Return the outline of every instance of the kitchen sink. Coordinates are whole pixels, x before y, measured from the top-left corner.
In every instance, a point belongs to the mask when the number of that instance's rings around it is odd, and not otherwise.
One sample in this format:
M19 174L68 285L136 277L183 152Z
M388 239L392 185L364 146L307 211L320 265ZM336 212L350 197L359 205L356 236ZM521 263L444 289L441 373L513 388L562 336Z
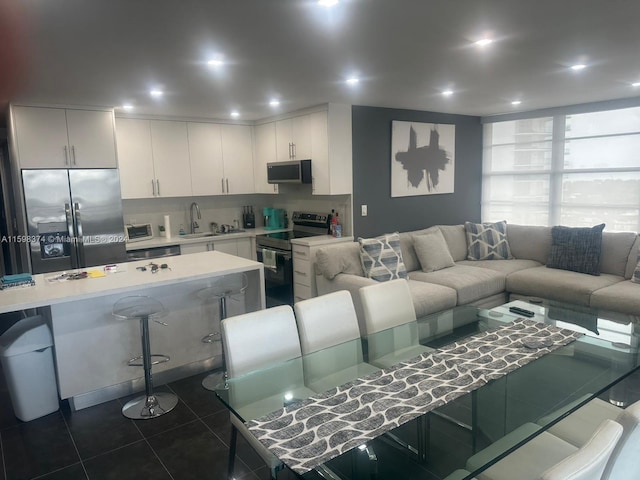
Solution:
M199 233L196 233L181 235L182 238L188 238L186 239L193 238L199 238L210 237L218 235L217 233L207 232L203 232Z

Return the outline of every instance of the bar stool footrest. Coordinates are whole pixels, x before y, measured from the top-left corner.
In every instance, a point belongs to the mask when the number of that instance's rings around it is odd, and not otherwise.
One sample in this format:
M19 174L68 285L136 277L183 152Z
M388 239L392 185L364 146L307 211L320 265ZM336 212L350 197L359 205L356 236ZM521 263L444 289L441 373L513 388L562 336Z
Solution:
M151 366L156 365L170 361L170 356L161 354L152 354L151 357L152 361L151 362ZM144 364L141 360L143 359L142 355L131 359L127 362L129 366L144 366ZM154 356L158 360L153 360Z
M221 340L220 333L218 332L213 332L202 337L201 341L204 343L209 343L220 342Z

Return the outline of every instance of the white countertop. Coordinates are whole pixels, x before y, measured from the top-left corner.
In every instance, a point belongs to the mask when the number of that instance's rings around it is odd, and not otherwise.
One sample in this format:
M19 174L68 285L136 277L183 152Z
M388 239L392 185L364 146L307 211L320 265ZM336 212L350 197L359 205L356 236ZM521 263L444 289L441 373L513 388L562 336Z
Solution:
M292 239L291 244L311 247L333 243L348 242L355 240L353 236L338 237L334 237L330 235L320 235L318 236L314 236Z
M243 232L219 234L212 236L208 236L196 238L185 238L184 236L174 235L169 239L157 236L149 240L145 240L134 242L130 242L126 244L126 250L130 251L158 247L174 246L174 245L203 243L228 240L242 238L249 238L264 234L281 232L291 230L291 229L266 230L262 227L251 229L247 229Z
M57 276L64 272L57 272L34 275L35 286L9 288L0 292L0 313L16 311L118 293L126 293L144 288L184 282L232 273L262 269L264 264L216 251L210 251L199 253L170 257L156 264L166 263L171 269L161 269L156 273L151 273L150 267L145 271L136 270L136 267L148 265L150 260L143 260L119 264L116 273L107 273L105 277L50 282L48 279ZM103 271L103 267L90 267L82 270L87 272L94 270Z

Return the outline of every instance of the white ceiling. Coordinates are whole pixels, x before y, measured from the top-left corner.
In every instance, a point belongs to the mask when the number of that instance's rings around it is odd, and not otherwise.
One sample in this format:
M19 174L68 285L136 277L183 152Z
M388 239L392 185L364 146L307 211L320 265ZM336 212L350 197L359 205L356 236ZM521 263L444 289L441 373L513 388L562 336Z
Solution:
M327 102L390 107L487 116L493 114L638 96L640 89L629 84L640 81L640 1L629 0L343 0L330 10L309 0L12 0L25 5L31 40L27 81L13 101L53 104L118 106L130 101L141 114L228 119L232 108L241 112L240 120L254 120ZM206 66L207 58L221 52L229 63L217 72ZM161 101L152 100L147 91L158 86L166 92ZM496 41L482 49L471 43L488 35ZM346 85L344 79L355 73L362 78L357 86ZM274 96L283 101L278 111L270 108L267 101ZM579 73L569 70L570 64L584 63L588 67ZM455 94L445 99L440 93L450 87ZM521 98L522 104L514 108L510 102Z

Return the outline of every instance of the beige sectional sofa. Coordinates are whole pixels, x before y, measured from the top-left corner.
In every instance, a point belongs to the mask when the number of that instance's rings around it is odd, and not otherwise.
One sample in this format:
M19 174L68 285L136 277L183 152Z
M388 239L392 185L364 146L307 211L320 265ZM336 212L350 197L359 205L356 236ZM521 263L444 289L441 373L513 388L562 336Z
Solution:
M603 232L599 276L545 267L551 251L552 239L551 227L512 225L508 224L507 237L513 260L467 260L467 238L464 225L441 225L422 230L400 233L400 246L417 315L422 316L451 308L458 305L474 305L490 309L514 299L533 297L564 302L629 315L640 316L640 285L630 281L637 264L640 242L639 234L628 232ZM358 317L363 319L358 289L376 281L365 277L360 258L360 247L358 241L320 248L315 256L318 295L345 289L352 293ZM414 247L414 236L430 233L434 228L441 231L454 262L453 266L430 272L423 272Z

